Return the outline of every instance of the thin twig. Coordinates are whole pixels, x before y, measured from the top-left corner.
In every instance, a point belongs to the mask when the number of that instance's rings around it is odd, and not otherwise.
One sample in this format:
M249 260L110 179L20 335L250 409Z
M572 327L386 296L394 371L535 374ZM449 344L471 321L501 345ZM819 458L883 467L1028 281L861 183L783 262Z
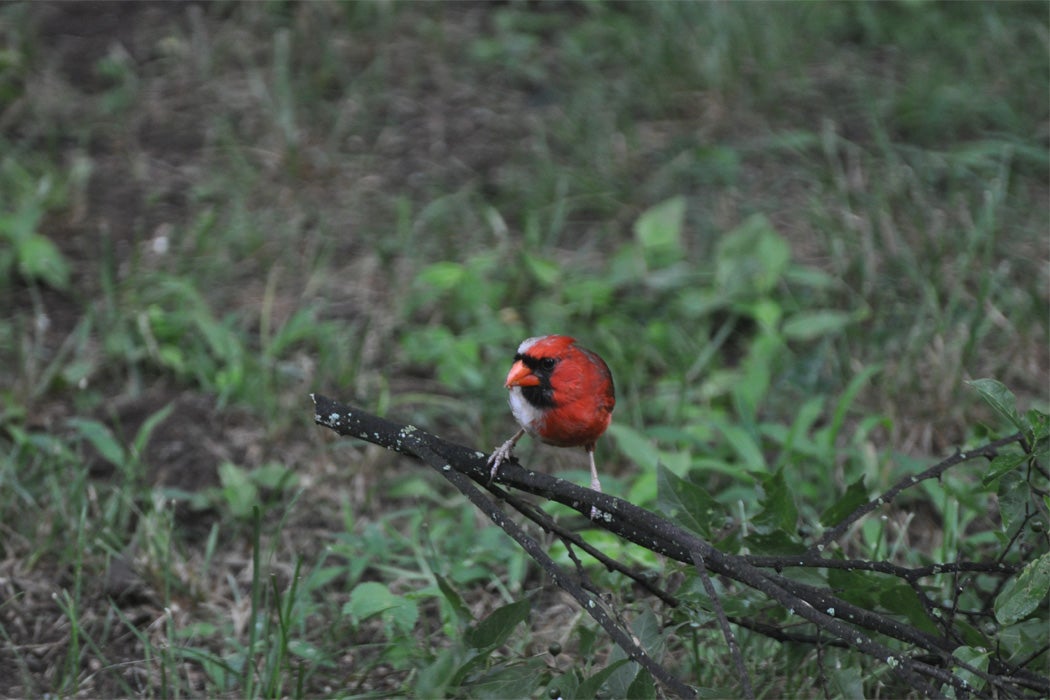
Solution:
M754 700L755 696L752 686L750 676L744 665L740 649L725 612L706 567L702 554L696 550L692 550L691 554L704 589L708 596L723 635L730 649L733 662L742 685L744 696L750 700Z
M830 529L826 530L811 550L822 551L829 544L840 537L858 520L882 505L890 502L901 492L927 479L938 478L950 468L977 457L991 458L997 455L1000 448L1023 439L1021 432L1012 435L971 450L956 453L921 473L904 477L879 496L856 508L853 513Z

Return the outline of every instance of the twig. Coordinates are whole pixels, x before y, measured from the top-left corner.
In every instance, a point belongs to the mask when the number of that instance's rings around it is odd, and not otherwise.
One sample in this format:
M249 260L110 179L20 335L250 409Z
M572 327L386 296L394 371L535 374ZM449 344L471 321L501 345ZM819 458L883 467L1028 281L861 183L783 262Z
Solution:
M996 456L1000 448L1023 439L1022 433L1017 433L972 450L956 453L921 473L904 477L879 496L858 507L845 519L830 529L826 530L811 550L822 551L833 541L842 536L854 523L867 514L891 501L902 491L928 479L939 478L947 469L977 457L985 457L990 458Z
M631 569L624 564L606 555L599 549L584 540L579 534L564 527L547 513L518 497L493 487L499 497L542 528L556 535L565 542L566 546L575 545L606 567L610 571L615 571L627 577L672 608L679 605L678 599L666 591L657 586L650 580L640 573Z
M743 688L744 696L750 700L754 700L755 697L749 674L745 668L739 646L730 626L729 622L718 595L708 573L702 554L696 550L692 550L691 554L705 591L709 598L720 627L730 649L732 659Z

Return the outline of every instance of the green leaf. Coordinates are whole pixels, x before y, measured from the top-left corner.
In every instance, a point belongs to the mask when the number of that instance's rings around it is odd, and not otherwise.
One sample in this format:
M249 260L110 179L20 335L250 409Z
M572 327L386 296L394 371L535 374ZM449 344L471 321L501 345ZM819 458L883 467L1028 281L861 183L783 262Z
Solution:
M97 421L90 419L73 418L69 420L69 424L74 427L81 437L89 442L99 453L103 458L115 466L120 467L126 463L126 455L123 447L108 427Z
M793 493L786 480L783 469L778 469L774 474L755 474L762 486L764 494L760 502L761 508L759 512L752 520L752 524L760 534L769 534L777 531L791 534L795 532L798 519L798 512Z
M343 606L344 614L348 613L358 622L362 622L398 604L397 598L384 584L377 582L364 582L359 584L351 591L349 599Z
M532 697L539 684L545 680L542 661L537 658L532 658L520 663L494 666L476 680L464 686L467 697L483 700L503 700L507 698L523 698Z
M609 426L608 433L615 440L617 448L631 461L644 470L654 470L659 462L659 451L648 437L631 427L614 422Z
M836 441L849 409L861 389L868 381L874 375L882 369L881 365L870 365L865 367L852 378L836 404L828 429L824 434L828 437L825 444L829 448L834 448Z
M841 332L849 325L859 320L855 313L825 310L809 312L801 312L794 314L783 323L782 332L787 340L808 341Z
M35 233L18 240L17 253L19 272L28 279L39 279L56 289L65 290L69 285L69 264L52 241L41 235Z
M415 602L393 593L384 584L377 582L366 582L358 584L351 592L349 600L343 607L344 614L348 613L359 623L377 615L381 615L401 632L407 633L412 631L418 618L418 608Z
M325 650L303 639L291 639L288 643L288 652L311 663L326 667L332 667L333 665Z
M992 379L978 379L967 383L974 388L1001 418L1012 424L1025 435L1031 438L1032 428L1028 423L1016 410L1016 397L1002 383Z
M461 648L457 646L441 651L432 663L420 669L415 684L415 696L419 698L444 698L446 689L456 672Z
M660 513L679 525L706 538L710 536L712 518L722 512L722 506L701 487L676 475L660 464L657 469L657 508Z
M136 458L140 458L147 445L150 437L157 426L169 417L175 406L173 401L163 408L149 416L143 423L137 432L133 442L133 448Z
M527 600L520 600L496 609L474 627L467 630L464 640L471 647L477 649L494 648L504 643L509 636L513 633L516 626L527 619L531 608L531 603Z
M610 664L600 671L581 682L577 689L576 696L576 700L589 700L593 699L602 686L611 675L619 668L631 660L624 658Z
M938 630L927 614L925 609L915 590L903 582L895 581L886 584L885 588L880 591L879 602L886 610L903 615L916 627L931 634L936 634Z
M833 568L827 570L828 586L839 594L844 600L869 609L874 609L878 602L879 594L885 589L887 580L884 575L864 571Z
M969 665L983 672L987 671L991 652L985 648L966 646L962 646L952 650L952 656L960 661ZM969 685L976 690L980 691L985 685L985 680L980 676L964 668L953 669L954 672Z
M662 655L666 642L666 638L661 619L656 616L651 608L647 607L630 622L631 636L641 648L646 649L651 656L658 658ZM641 668L635 661L619 668L608 677L604 685L607 694L615 698L627 697L631 685L635 680ZM627 658L627 654L621 647L615 647L608 658L609 662Z
M561 274L561 268L554 262L526 253L523 258L527 268L534 278L544 287L549 287L557 282Z
M1021 474L1016 471L1007 472L1000 477L997 495L1003 532L1010 536L1016 533L1017 529L1022 525L1027 514L1027 507L1030 494L1030 487Z
M442 292L450 290L458 285L462 280L466 272L465 266L459 263L451 262L438 262L430 265L421 270L417 277L418 282L437 291Z
M763 215L755 215L721 238L716 254L715 286L731 296L746 299L764 295L770 292L783 276L790 262L791 254L789 245L774 229L768 220Z
M257 485L250 479L247 471L230 462L223 462L218 469L219 478L222 485L222 495L233 515L238 518L246 518L251 515L253 506L257 505L259 501Z
M794 534L790 534L784 531L773 531L768 533L752 532L747 535L745 542L750 551L756 554L773 555L786 555L799 554L805 552L806 548Z
M868 490L864 483L866 477L862 476L848 486L844 494L822 513L820 517L821 524L827 527L833 526L847 517L857 508L868 500Z
M1015 453L1013 454L1001 454L996 456L990 463L987 473L982 478L982 484L987 486L1005 474L1014 470L1028 461L1029 456L1022 453Z
M647 670L643 668L637 674L627 690L626 697L629 700L648 700L656 697L656 690L654 681L651 675Z
M452 608L458 619L465 622L470 622L474 620L473 615L461 596L452 586L450 582L442 575L435 572L435 577L440 591Z
M849 700L864 700L867 696L864 691L863 676L858 668L829 666L825 671L827 673L832 696Z
M1050 415L1034 409L1030 409L1025 413L1025 418L1032 427L1033 431L1032 440L1035 441L1043 440L1050 436Z
M754 423L760 407L768 392L773 371L778 357L782 354L784 346L780 338L771 332L764 332L753 340L746 358L743 363L740 378L733 386L732 393L735 408L748 423Z
M736 453L742 466L740 470L757 470L766 466L766 458L757 440L751 433L741 426L721 420L716 419L711 421L713 427L719 430Z
M646 262L653 267L663 267L681 259L684 254L681 237L686 207L685 197L677 196L656 205L644 212L637 220L634 227L635 238L641 247Z
M250 474L252 481L262 488L278 492L285 490L290 484L294 485L297 480L296 471L278 462L268 462L254 469Z
M1045 553L1026 566L1016 578L1008 582L995 600L994 609L997 620L1003 625L1011 625L1021 620L1034 611L1047 596L1050 591L1050 553Z

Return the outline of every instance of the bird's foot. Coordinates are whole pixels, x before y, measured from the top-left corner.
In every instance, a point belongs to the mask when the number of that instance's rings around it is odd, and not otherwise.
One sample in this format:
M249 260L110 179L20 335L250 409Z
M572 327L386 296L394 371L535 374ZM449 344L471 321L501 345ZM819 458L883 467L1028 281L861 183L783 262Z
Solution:
M489 479L486 485L490 485L495 479L502 463L510 459L512 451L516 441L512 439L504 443L493 451L486 464L491 468Z

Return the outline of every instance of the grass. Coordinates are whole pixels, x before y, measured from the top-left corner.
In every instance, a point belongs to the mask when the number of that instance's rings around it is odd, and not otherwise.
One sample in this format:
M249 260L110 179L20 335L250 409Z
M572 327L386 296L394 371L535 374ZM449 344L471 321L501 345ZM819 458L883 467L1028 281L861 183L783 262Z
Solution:
M862 474L871 489L883 488L916 464L1003 429L964 380L994 376L1029 406L1048 407L1047 91L1047 17L1043 3L521 5L273 3L199 6L6 4L0 11L0 449L0 627L3 665L16 670L3 695L288 696L505 692L511 687L579 693L618 653L504 539L428 473L357 442L332 442L311 423L307 392L323 390L485 449L512 429L500 381L513 347L533 333L571 331L610 361L618 387L617 421L598 451L610 491L654 504L658 463L705 486L745 530L791 530L762 520L778 483L755 475L787 470L803 531ZM907 548L914 531L872 521L853 535L863 552L945 559L992 536L990 492L967 498L967 479L935 487L905 520L930 515L942 537ZM591 575L616 593L645 640L660 641L696 684L723 693L736 686L710 620L674 620L610 574ZM750 634L741 640L767 695L815 695L819 667L836 693L888 691L878 671ZM472 625L525 599L532 613L514 640L478 639ZM522 443L521 456L582 476L578 456ZM667 577L670 566L607 541L605 546ZM626 691L633 679L613 670L608 692Z

